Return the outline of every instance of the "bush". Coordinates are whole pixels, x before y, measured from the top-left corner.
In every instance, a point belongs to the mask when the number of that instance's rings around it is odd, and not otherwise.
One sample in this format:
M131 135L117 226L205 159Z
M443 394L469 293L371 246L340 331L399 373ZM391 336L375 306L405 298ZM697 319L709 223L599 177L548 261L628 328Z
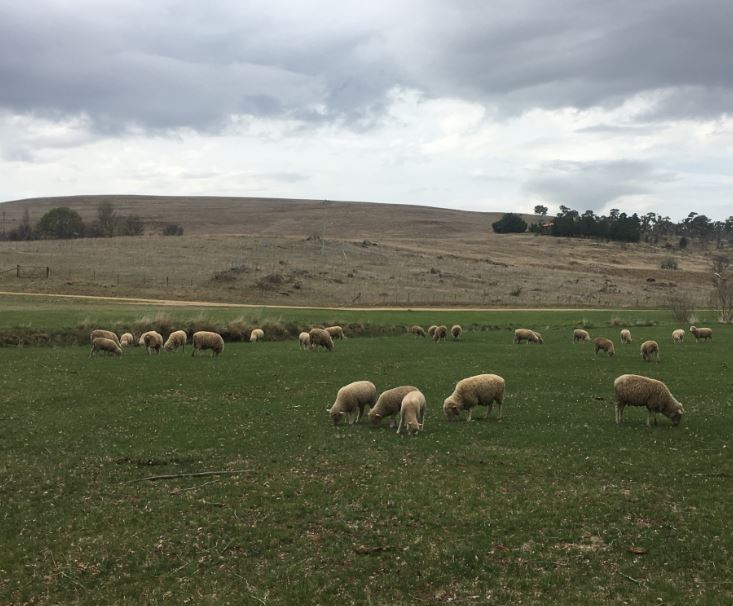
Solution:
M161 233L165 236L182 236L184 232L183 228L179 225L174 223L170 223L165 225Z
M507 213L498 221L493 223L492 227L495 233L522 233L526 231L528 226L527 224L520 215L513 213Z
M668 257L662 260L660 265L661 269L672 270L678 270L678 263L676 259L672 257Z

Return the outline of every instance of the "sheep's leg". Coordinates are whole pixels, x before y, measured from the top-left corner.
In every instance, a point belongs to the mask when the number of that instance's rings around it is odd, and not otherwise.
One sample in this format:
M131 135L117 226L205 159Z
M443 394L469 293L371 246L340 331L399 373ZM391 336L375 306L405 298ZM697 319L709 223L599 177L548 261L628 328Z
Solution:
M390 419L390 423L389 427L393 430L396 425L396 415L393 415Z
M488 419L492 410L493 406L493 402L490 402L487 406L487 412L485 416L485 419Z
M647 424L646 422L647 427L651 427L652 423L652 421L655 426L656 424L656 416L655 412L650 409L648 409Z
M402 415L400 413L400 419L398 428L396 432L399 436L402 433L403 419Z
M468 416L467 418L467 422L471 422L472 420L472 412L473 408L469 408Z
M426 410L424 406L420 411L419 420L419 429L422 430L424 426L424 422Z
M623 422L624 406L622 403L618 402L616 404L616 423L619 424Z

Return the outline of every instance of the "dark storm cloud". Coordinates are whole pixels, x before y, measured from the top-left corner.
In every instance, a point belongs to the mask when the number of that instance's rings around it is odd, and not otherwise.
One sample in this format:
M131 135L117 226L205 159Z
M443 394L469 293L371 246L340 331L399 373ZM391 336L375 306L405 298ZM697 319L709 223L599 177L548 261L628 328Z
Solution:
M414 88L429 96L450 96L498 105L501 116L534 108L613 106L642 91L665 91L645 119L713 116L730 111L733 100L733 72L727 64L733 48L727 29L733 18L733 2L712 0L699 2L618 0L614 2L516 0L511 2L407 0L373 6L345 2L235 2L199 3L190 1L97 3L88 0L65 4L42 1L0 3L0 105L17 112L54 116L86 113L98 130L115 130L138 126L150 130L180 127L217 131L233 115L293 117L312 122L340 120L355 126L374 123L385 105L385 93L394 87Z

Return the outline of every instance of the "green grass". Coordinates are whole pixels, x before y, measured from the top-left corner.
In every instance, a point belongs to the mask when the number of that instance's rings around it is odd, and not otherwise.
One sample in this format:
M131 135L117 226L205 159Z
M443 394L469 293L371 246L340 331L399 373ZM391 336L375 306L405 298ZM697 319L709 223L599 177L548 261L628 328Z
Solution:
M733 328L716 326L714 343L671 345L672 323L660 312L625 312L630 320L657 321L659 325L632 327L634 345L621 347L610 311L574 313L427 314L414 323L526 324L543 332L545 345L512 345L509 330L466 332L463 341L437 344L407 336L347 339L332 354L300 352L296 342L228 344L219 359L176 354L148 357L137 347L120 358L87 358L87 347L1 348L0 421L0 603L229 603L233 604L604 603L730 603L733 598L733 540L730 530L733 410ZM389 427L330 426L325 412L340 385L370 378L380 390L409 382L421 388L429 401L425 431L415 439L399 438ZM644 409L627 409L625 426L616 427L611 399L613 378L628 371L663 379L685 406L686 416L676 429L663 417L656 428L646 430ZM458 379L481 372L497 372L508 381L503 421L446 422L440 407ZM26 309L26 320L45 328L64 326L80 313L100 320L143 311L97 304L85 310ZM572 345L570 330L582 317L596 326L590 334L610 336L617 342L617 358L593 357L590 344ZM140 481L148 475L215 470L246 470L239 475ZM355 312L354 321L408 323L409 312ZM660 340L662 363L643 363L637 350L646 337ZM293 321L314 322L319 312L282 311ZM237 310L215 310L222 318L237 317Z

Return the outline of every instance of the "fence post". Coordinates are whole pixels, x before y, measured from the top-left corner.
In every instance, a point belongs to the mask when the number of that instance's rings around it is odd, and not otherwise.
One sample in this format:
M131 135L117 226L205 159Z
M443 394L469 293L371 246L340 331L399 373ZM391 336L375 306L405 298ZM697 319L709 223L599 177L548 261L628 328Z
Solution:
M168 288L169 284L169 279L167 275L166 277L166 288Z
M49 279L50 275L50 267L47 266L46 269L46 279Z
M16 267L16 277L19 278L20 278L20 267L19 263Z

